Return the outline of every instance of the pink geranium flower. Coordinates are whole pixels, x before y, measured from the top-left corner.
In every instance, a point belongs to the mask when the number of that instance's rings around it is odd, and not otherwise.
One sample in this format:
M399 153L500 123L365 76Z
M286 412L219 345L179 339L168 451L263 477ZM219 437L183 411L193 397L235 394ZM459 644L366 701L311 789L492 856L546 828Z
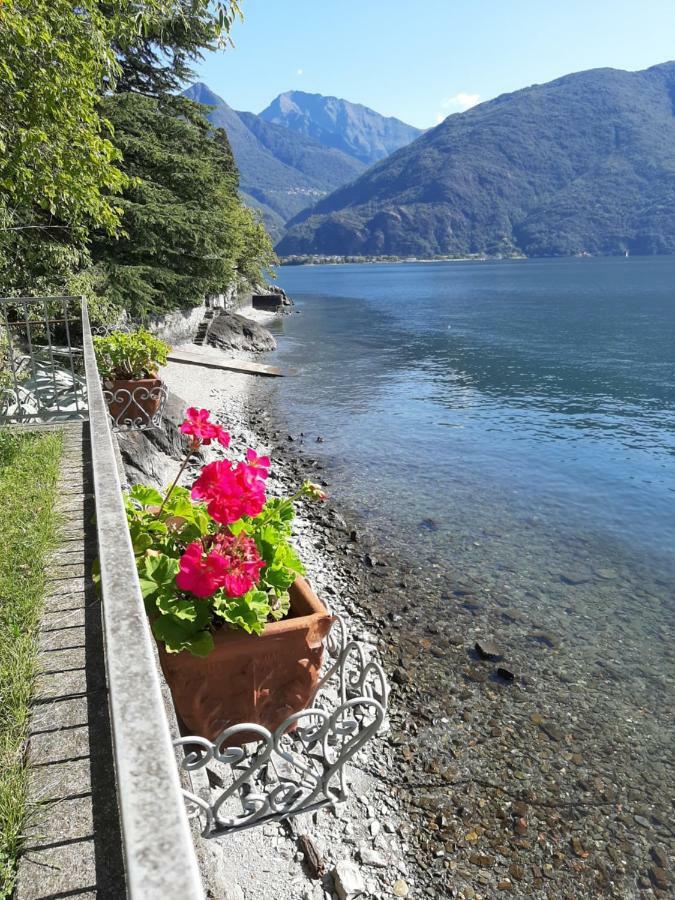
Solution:
M260 476L258 467L241 462L235 464L226 460L219 460L204 466L192 489L191 495L193 499L205 501L209 513L214 520L225 525L230 524L245 516L256 516L262 511L266 500L264 479Z
M269 474L269 470L271 463L269 456L259 456L253 449L249 448L246 453L246 460L248 465L252 468L256 470L260 478L266 479Z
M227 594L232 597L244 596L258 581L261 569L266 565L260 557L254 540L243 534L236 536L228 535L219 535L215 544L218 553L222 555L226 563L226 572L224 576L224 588Z
M211 552L204 555L201 542L197 541L189 545L180 560L180 570L176 577L176 584L179 589L191 593L200 598L207 598L212 596L223 586L227 568L227 562L219 552Z
M176 579L176 585L180 590L191 593L200 598L209 598L223 587L230 597L244 596L258 581L261 569L266 565L260 557L254 540L242 534L236 537L230 534L221 534L216 537L209 552L205 554L202 542L196 541L189 545L180 560L180 569Z
M210 412L205 409L199 409L191 407L186 410L186 419L181 425L179 430L183 433L192 437L191 443L195 449L202 444L209 445L212 440L216 440L226 449L230 443L230 435L218 424L210 420Z

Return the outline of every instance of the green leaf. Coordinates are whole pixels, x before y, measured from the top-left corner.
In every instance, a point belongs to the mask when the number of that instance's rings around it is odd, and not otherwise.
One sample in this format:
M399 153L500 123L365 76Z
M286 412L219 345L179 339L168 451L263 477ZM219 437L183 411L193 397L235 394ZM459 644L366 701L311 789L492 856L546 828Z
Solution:
M263 631L270 612L269 596L263 591L253 589L243 596L238 598L219 597L213 601L214 612L228 623L249 633L259 634Z
M290 608L290 595L285 591L270 601L270 615L275 620L280 620L286 617Z
M164 498L158 490L149 486L139 485L134 485L129 491L129 496L132 500L136 500L142 507L157 506L161 506Z
M296 575L293 571L284 567L277 567L271 568L267 567L263 572L263 579L266 584L280 592L286 592L295 579Z
M195 655L206 656L213 648L213 637L209 632L205 631L196 632L191 629L183 622L169 615L157 618L152 625L153 632L156 638L164 643L167 651L171 653L181 652L186 649Z
M175 578L179 570L179 561L164 555L158 556L144 556L139 561L139 577L142 595L146 599L166 588L175 591Z

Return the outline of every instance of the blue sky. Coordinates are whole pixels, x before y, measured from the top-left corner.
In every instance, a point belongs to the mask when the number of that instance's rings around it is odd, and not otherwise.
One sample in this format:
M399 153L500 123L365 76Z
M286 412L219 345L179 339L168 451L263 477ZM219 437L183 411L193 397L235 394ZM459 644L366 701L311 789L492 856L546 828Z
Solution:
M473 103L575 71L603 66L636 70L675 58L675 0L514 0L311 0L240 0L246 19L234 27L235 48L209 55L198 68L198 76L235 108L259 113L279 92L294 89L343 97L421 127L432 126L450 113L464 110Z

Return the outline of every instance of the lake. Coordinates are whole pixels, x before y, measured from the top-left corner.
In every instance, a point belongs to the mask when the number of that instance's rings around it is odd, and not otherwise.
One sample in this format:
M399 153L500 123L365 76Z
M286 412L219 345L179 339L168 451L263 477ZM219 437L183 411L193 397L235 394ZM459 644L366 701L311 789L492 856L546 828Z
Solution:
M660 787L672 778L673 634L675 567L675 258L614 258L282 267L277 281L296 302L295 313L277 321L275 364L297 368L298 375L275 383L276 400L290 431L304 434L304 448L330 466L332 493L361 516L383 544L428 579L404 609L412 627L443 635L458 627L463 634L486 633L500 641L524 691L519 695L476 694L467 713L451 651L419 657L431 702L467 720L496 701L514 734L501 747L470 765L511 780L514 753L534 790L561 793L593 811L586 823L600 838L634 847L633 877L649 868L649 842L668 838L668 806ZM442 752L448 741L457 741L433 721L424 737ZM542 719L558 723L542 735L537 728ZM527 763L532 744L544 753ZM473 680L470 660L464 678Z

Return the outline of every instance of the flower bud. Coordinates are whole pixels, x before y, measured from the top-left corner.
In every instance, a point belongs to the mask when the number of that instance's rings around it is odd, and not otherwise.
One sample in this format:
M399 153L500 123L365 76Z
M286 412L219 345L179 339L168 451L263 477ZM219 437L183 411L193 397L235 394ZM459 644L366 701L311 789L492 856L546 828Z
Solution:
M328 494L319 485L308 480L306 480L303 484L302 490L305 495L314 500L320 501L322 502L328 500Z

